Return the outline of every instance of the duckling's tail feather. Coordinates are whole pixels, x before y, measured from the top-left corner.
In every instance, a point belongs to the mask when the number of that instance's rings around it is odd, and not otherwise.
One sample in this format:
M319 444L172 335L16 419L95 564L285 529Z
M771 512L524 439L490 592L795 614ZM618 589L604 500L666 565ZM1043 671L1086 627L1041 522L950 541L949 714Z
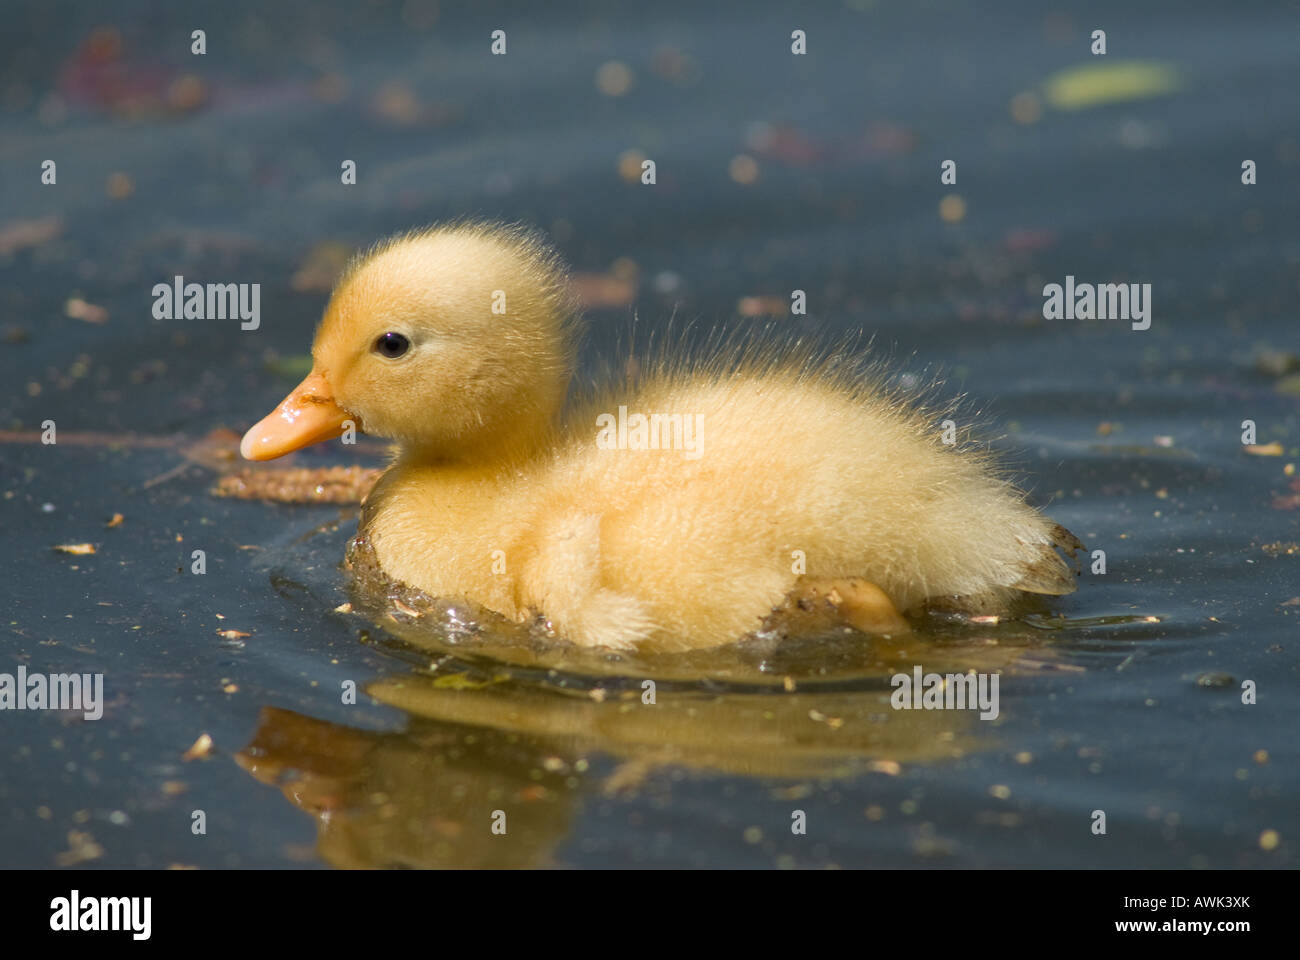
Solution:
M1064 595L1074 592L1076 588L1075 576L1057 551L1064 551L1073 561L1077 551L1085 549L1084 544L1067 529L1055 523L1050 530L1050 541L1033 544L1031 558L1027 560L1024 575L1012 587L1023 592L1047 595Z

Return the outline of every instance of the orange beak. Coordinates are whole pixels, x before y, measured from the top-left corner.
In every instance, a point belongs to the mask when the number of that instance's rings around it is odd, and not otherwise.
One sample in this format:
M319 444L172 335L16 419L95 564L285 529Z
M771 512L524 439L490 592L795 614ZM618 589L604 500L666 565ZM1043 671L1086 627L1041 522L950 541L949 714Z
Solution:
M334 400L331 388L323 376L313 370L285 399L274 411L248 430L240 443L240 452L244 458L257 461L273 459L312 444L340 436L344 431L344 424L352 418Z

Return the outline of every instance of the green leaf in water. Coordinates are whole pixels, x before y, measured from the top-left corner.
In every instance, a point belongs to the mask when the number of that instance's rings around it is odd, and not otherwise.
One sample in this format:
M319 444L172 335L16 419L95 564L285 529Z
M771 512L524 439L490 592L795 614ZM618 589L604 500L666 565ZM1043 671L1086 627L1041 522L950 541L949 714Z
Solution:
M266 361L265 368L278 376L294 380L301 380L312 370L313 360L311 354L302 354L300 355L277 356Z
M1300 374L1295 374L1284 377L1278 381L1275 387L1276 392L1283 395L1294 396L1300 396Z
M1177 68L1170 64L1147 61L1121 61L1069 68L1055 73L1046 80L1044 85L1045 97L1052 106L1061 110L1078 110L1106 104L1142 99L1168 94L1181 89L1183 82Z

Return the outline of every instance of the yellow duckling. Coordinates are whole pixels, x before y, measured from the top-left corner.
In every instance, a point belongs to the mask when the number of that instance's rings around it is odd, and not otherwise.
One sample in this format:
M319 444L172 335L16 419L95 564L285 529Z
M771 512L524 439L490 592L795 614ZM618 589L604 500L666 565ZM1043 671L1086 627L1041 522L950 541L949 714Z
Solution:
M1076 586L1055 546L1073 550L1079 542L1024 502L984 461L942 441L935 422L838 365L787 352L719 358L695 367L667 361L624 390L609 388L565 415L562 411L573 370L577 325L563 266L548 246L522 228L464 222L390 239L356 261L338 282L315 336L312 371L274 412L250 429L240 445L244 457L262 461L343 433L348 420L369 434L397 441L401 452L369 495L361 522L387 575L439 598L466 598L519 621L543 613L560 637L577 644L658 652L715 646L741 639L783 604L830 604L847 623L881 634L908 629L899 613L937 601L995 613L1021 593L1067 594Z

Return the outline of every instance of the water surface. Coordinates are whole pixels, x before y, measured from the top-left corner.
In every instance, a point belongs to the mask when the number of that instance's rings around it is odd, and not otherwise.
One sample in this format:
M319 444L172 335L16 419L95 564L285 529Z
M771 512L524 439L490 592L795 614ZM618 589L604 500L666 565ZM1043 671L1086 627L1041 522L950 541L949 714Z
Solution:
M750 4L485 5L468 12L422 4L227 3L196 19L165 3L20 7L0 42L0 410L6 670L104 672L107 706L98 722L48 712L0 714L0 859L6 866L818 866L1269 867L1294 865L1300 556L1295 305L1300 248L1300 69L1296 5L847 4L786 11ZM246 502L211 495L232 445L195 443L259 419L297 380L336 258L391 231L464 213L528 221L546 229L595 292L584 371L612 362L619 341L678 322L762 331L740 301L807 290L810 316L778 321L799 332L868 333L900 377L944 377L946 395L966 394L1038 503L1107 559L1049 611L1014 623L938 627L903 645L836 635L785 645L755 643L670 664L487 649L456 620L414 622L356 604L341 564L355 509ZM888 675L918 662L928 669L1001 671L1001 715L890 710ZM201 282L260 282L262 322L154 320L151 288L178 275ZM1152 283L1153 322L1043 320L1042 286L1065 280ZM1052 101L1051 77L1108 59L1167 65L1177 87L1067 110ZM381 462L374 446L304 451L296 466ZM600 93L595 74L609 60L624 63L634 82L621 97ZM655 189L619 177L629 151L657 160ZM1244 420L1278 456L1243 451ZM181 759L204 732L215 744L207 759ZM1108 30L1107 59L1087 52L1096 25ZM792 28L808 31L808 56L789 55ZM509 54L491 58L488 35L506 28ZM493 809L510 811L507 837L490 835ZM188 53L195 25L208 29L208 54ZM57 554L54 544L95 543L91 556ZM641 704L644 677L659 678L656 706ZM47 418L59 425L56 446L35 439ZM357 185L339 184L342 160L357 161ZM938 182L943 159L958 161L957 184ZM1258 185L1241 185L1242 160L1257 161ZM40 185L43 160L57 161L57 185ZM207 835L191 834L192 811L207 813ZM1242 705L1240 684L1257 683L1258 703ZM791 834L792 811L805 811L807 835ZM190 573L194 549L206 551L206 574ZM1107 836L1089 830L1096 809L1107 814Z

